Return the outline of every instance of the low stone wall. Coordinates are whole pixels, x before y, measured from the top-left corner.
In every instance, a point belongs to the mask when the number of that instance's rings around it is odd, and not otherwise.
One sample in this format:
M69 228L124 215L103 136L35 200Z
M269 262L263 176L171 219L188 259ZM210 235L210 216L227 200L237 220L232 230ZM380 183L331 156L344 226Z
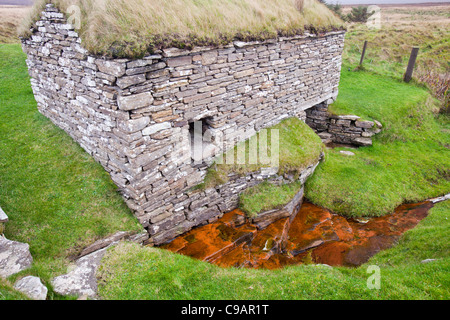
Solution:
M288 117L304 118L306 109L337 96L344 36L344 32L334 32L319 36L309 34L257 43L235 42L226 47L216 48L202 47L187 51L176 49L163 50L138 60L120 59L107 59L93 55L83 48L80 38L62 14L52 5L47 5L29 39L22 39L23 49L26 54L32 88L40 111L73 138L107 170L126 201L144 227L148 229L154 243L164 242L174 234L186 231L219 215L221 210L232 206L215 204L209 190L200 195L189 191L202 182L213 156L224 152L240 141L246 140L260 130L278 123ZM208 134L210 151L198 164L194 164L191 154L191 134L194 121L201 121ZM201 207L197 204L205 196L210 202Z
M328 112L328 103L323 103L317 105L310 109L306 110L306 123L318 133L325 143L331 142L343 144L349 144L359 146L367 146L372 145L372 141L371 137L377 133L381 132L382 124L378 121L362 121L359 116L353 115L335 115Z

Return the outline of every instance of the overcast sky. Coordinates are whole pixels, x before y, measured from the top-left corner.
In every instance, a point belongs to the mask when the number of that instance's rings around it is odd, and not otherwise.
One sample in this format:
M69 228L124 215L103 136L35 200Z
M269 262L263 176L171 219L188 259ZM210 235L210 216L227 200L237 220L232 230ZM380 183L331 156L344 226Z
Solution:
M450 0L394 0L325 0L329 3L339 3L344 5L347 4L364 4L368 5L371 4L396 4L403 3L401 4L410 3L427 3L431 2L450 3ZM25 5L32 4L33 0L0 0L0 5L4 4L8 4Z
M343 5L348 4L364 4L368 5L373 4L402 4L423 3L437 2L442 3L450 3L450 0L435 0L431 1L423 0L326 0L326 2L331 3L336 3L336 2Z
M0 5L9 5L13 4L16 5L31 5L33 2L33 0L0 0Z

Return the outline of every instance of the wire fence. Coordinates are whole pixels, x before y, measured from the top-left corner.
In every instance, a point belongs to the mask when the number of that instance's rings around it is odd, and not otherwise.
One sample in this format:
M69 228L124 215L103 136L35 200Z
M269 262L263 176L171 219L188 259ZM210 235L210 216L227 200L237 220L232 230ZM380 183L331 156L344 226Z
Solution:
M439 73L432 70L427 70L427 72L419 74L416 78L417 82L426 85L436 98L440 100L443 104L441 111L446 113L450 113L450 96L449 92L450 82L450 74L446 73L446 74ZM419 52L419 47L413 46L410 55L407 67L403 76L403 81L408 82L412 81L415 66L416 62ZM359 67L362 67L364 62L365 57L369 42L370 41L365 40L363 46L359 63Z

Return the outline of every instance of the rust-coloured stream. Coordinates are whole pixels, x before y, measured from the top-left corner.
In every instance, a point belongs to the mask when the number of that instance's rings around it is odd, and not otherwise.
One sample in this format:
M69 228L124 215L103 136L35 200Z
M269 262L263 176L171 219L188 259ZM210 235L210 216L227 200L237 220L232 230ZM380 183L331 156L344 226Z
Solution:
M258 230L255 226L245 222L244 215L241 211L235 210L226 214L216 222L196 228L166 244L162 248L222 266L276 269L288 265L312 262L332 265L357 266L365 262L376 253L393 245L402 233L416 226L427 214L433 203L428 202L400 205L393 214L381 217L362 220L347 219L305 201L295 217L281 219L273 223L263 230Z

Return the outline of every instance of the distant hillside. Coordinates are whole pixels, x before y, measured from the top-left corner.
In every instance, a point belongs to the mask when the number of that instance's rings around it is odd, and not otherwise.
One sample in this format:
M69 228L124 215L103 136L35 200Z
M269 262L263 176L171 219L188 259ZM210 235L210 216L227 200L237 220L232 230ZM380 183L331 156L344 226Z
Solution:
M0 0L0 5L16 5L29 6L33 5L34 1L35 0Z

